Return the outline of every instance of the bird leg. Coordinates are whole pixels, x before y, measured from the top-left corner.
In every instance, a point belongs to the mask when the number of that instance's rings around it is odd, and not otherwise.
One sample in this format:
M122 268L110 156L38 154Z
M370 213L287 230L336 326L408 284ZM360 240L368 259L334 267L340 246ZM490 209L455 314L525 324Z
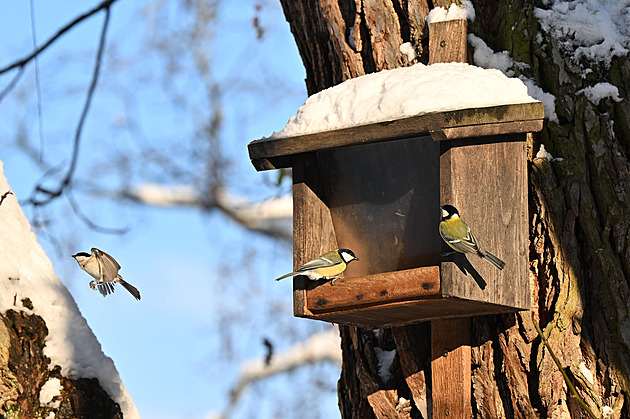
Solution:
M338 275L333 277L329 277L326 279L332 279L331 284L331 286L334 286L334 283L336 280L341 278L342 277Z

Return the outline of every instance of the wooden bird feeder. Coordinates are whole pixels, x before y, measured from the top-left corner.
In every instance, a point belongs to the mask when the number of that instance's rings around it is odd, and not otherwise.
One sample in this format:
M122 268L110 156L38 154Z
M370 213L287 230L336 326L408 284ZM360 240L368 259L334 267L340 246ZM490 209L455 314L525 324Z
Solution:
M544 111L540 102L433 113L391 121L287 138L255 140L248 145L251 160L257 171L293 167L294 237L294 266L299 266L325 252L337 248L351 248L360 260L349 265L344 278L332 283L318 283L299 276L294 278L294 312L296 316L370 328L399 326L433 319L472 316L530 309L530 291L528 268L528 206L526 133L542 130ZM441 257L448 249L438 233L442 204L454 205L485 247L507 263L502 271L474 255Z

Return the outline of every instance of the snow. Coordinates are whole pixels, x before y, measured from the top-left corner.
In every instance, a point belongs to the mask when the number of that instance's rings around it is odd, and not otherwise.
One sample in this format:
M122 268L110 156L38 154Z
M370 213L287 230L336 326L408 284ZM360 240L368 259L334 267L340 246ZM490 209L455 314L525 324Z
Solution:
M477 65L483 68L493 68L499 70L509 77L513 77L515 73L514 68L521 69L529 68L528 64L516 61L512 59L507 51L495 52L480 38L473 34L469 34L467 39L469 44L473 47L474 51L473 56L473 62Z
M609 406L603 406L602 409L602 418L607 418L614 415L614 409L613 409Z
M535 157L536 158L545 158L549 161L551 161L553 160L553 156L547 151L546 150L544 145L542 143L538 152Z
M309 97L303 106L299 108L297 114L291 117L284 129L271 135L270 139L295 136L405 118L429 113L521 103L535 102L524 83L519 79L507 77L498 70L482 68L463 63L439 63L428 66L417 64L410 67L386 70L351 79Z
M62 387L61 382L58 378L51 378L43 385L40 391L39 398L40 404L44 406L49 406L55 408L59 407L60 403L60 399L51 404L53 398L60 395Z
M119 404L126 419L139 418L139 414L117 372L112 359L104 355L100 344L82 316L74 300L66 288L56 276L52 264L38 242L15 196L9 194L0 206L0 296L0 310L4 313L10 309L23 311L41 316L45 321L49 332L43 353L51 359L50 368L59 365L63 375L72 378L97 378L104 390ZM0 190L2 194L11 189L3 173L3 165L0 161ZM43 400L47 399L54 392L54 382L43 389ZM29 298L34 306L32 310L23 307L20 301L24 298Z
M592 373L589 369L584 362L580 362L579 366L579 370L582 375L590 384L594 384L594 378Z
M561 157L554 158L545 148L544 144L540 144L540 148L535 157L536 158L544 158L548 160L550 162L557 161L561 161L565 160Z
M576 92L576 94L584 94L593 104L598 105L601 100L606 98L610 98L618 102L622 101L622 99L619 95L619 92L617 87L607 82L601 82L591 86L587 87Z
M528 89L528 93L533 97L543 103L544 110L545 116L550 121L557 123L559 123L558 117L555 111L555 102L556 98L552 93L545 92L532 80L521 75L517 78L521 79Z
M507 51L495 52L480 38L472 34L468 34L468 42L474 48L473 58L473 62L480 67L489 69L492 68L499 70L507 76L512 77L516 74L516 70L521 71L530 67L528 64L513 60L510 56ZM542 90L534 81L520 74L519 78L527 87L529 95L543 103L545 113L545 117L554 122L559 122L555 109L555 96Z
M443 7L438 7L431 9L426 19L427 24L444 21L453 20L469 20L473 21L475 18L475 13L474 8L470 0L463 0L460 7L453 2L447 10Z
M383 383L387 383L392 377L390 370L390 368L395 358L396 350L387 351L377 347L374 348L377 357L378 363L378 373Z
M406 42L402 44L401 44L399 48L399 49L401 53L406 55L409 62L411 62L416 58L416 54L415 50L410 42Z
M549 9L534 8L534 13L544 31L550 33L559 40L561 48L573 54L573 59L577 62L584 58L593 62L603 62L608 66L614 56L625 56L630 46L630 0L584 0L562 1L557 0L552 2Z

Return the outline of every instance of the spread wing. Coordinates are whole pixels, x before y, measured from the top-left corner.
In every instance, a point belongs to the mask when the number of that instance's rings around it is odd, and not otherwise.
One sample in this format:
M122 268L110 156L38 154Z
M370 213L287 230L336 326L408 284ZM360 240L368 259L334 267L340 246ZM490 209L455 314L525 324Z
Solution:
M107 296L109 294L114 292L114 283L112 282L105 282L102 284L97 285L98 290L103 296Z
M120 266L115 259L108 254L96 248L92 248L91 250L96 256L99 260L102 268L101 277L101 282L109 282L114 281L117 277Z

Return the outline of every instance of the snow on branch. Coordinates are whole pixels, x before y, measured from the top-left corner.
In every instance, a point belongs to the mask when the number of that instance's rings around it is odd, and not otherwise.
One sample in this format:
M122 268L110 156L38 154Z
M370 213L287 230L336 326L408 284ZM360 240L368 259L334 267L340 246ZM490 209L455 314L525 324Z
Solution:
M231 392L229 403L223 414L212 416L217 419L224 419L229 417L243 394L249 386L255 382L263 380L272 376L294 370L308 364L313 364L319 362L331 362L341 366L342 360L339 332L335 327L325 331L311 335L307 340L298 343L284 351L276 354L269 360L263 357L246 361L241 365L240 377Z
M122 192L118 196L143 204L160 207L184 206L205 209L218 209L246 228L288 241L292 241L292 199L290 195L271 198L260 202L253 202L247 197L234 194L223 188L216 188L210 197L201 197L199 193L194 187L186 185L165 185L146 183Z

